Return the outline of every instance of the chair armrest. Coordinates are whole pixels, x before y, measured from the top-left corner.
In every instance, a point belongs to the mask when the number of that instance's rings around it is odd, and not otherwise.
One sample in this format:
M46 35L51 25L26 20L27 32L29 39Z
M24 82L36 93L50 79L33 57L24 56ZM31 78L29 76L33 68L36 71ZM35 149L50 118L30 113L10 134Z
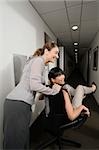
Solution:
M86 114L82 116L81 115L76 119L73 121L64 125L60 126L60 129L66 129L73 128L77 128L83 125L84 124L88 117Z

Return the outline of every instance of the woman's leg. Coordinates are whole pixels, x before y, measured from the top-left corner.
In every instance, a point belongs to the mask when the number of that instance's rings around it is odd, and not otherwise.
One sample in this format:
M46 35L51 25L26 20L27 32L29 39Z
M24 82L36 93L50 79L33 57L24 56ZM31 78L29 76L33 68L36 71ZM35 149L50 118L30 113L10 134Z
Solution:
M89 94L95 91L96 89L96 85L94 84L91 85L93 86L87 87L88 86L83 86L84 92L84 94Z
M80 106L82 103L82 101L86 94L90 94L90 93L94 92L95 87L91 86L93 87L82 86L84 85L78 85L75 91L74 98L73 96L72 103L74 107L76 107Z
M24 102L8 100L6 100L4 106L4 150L9 149L14 149L12 150L19 149L29 149L29 127L31 112L30 107L29 105L24 103Z
M69 84L65 84L63 87L63 89L67 89L68 92L70 96L74 96L75 94L75 89L71 86Z

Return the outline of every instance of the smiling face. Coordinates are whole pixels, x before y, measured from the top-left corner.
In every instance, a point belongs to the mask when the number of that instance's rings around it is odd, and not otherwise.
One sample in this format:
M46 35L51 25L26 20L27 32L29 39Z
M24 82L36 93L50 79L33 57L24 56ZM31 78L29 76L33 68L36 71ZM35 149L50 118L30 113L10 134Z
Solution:
M65 73L62 69L58 67L55 67L51 69L48 74L49 82L50 80L51 85L56 84L54 83L61 85L65 84L65 77L66 77Z
M65 75L64 74L60 74L62 75L57 75L59 76L55 77L55 79L51 78L52 83L55 84L55 83L61 85L63 85L65 82Z
M60 57L58 56L59 50L57 46L53 48L49 51L46 49L45 53L46 55L46 62L44 63L52 62L53 63Z

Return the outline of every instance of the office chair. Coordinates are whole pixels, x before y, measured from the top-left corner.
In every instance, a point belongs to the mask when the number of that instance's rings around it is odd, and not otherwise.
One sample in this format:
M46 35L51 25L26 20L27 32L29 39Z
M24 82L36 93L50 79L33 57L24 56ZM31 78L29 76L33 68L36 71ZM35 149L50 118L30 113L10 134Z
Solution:
M62 95L63 97L62 93L60 93L55 96L53 96L49 97L50 111L49 115L48 116L47 118L46 115L44 115L43 122L44 129L52 136L50 140L46 141L43 142L36 147L37 150L42 150L47 147L51 145L52 143L56 143L58 147L59 150L61 150L63 144L71 146L78 147L78 148L81 147L81 144L75 141L69 140L71 139L67 139L62 136L64 131L70 129L74 128L78 128L84 124L87 119L87 115L81 115L76 119L74 121L70 121L66 115L66 110L64 113L64 103L59 99L63 98Z

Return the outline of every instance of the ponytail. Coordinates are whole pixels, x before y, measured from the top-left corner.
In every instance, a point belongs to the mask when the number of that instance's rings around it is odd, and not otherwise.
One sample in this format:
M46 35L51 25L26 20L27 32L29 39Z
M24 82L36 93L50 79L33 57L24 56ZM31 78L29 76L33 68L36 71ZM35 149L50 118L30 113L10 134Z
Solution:
M40 48L35 51L33 55L34 56L42 56L44 53L45 49L48 49L46 50L51 51L51 49L57 46L55 42L53 41L49 42L46 42L43 47L44 48Z
M44 50L41 48L37 49L34 53L33 56L42 56L44 54Z

